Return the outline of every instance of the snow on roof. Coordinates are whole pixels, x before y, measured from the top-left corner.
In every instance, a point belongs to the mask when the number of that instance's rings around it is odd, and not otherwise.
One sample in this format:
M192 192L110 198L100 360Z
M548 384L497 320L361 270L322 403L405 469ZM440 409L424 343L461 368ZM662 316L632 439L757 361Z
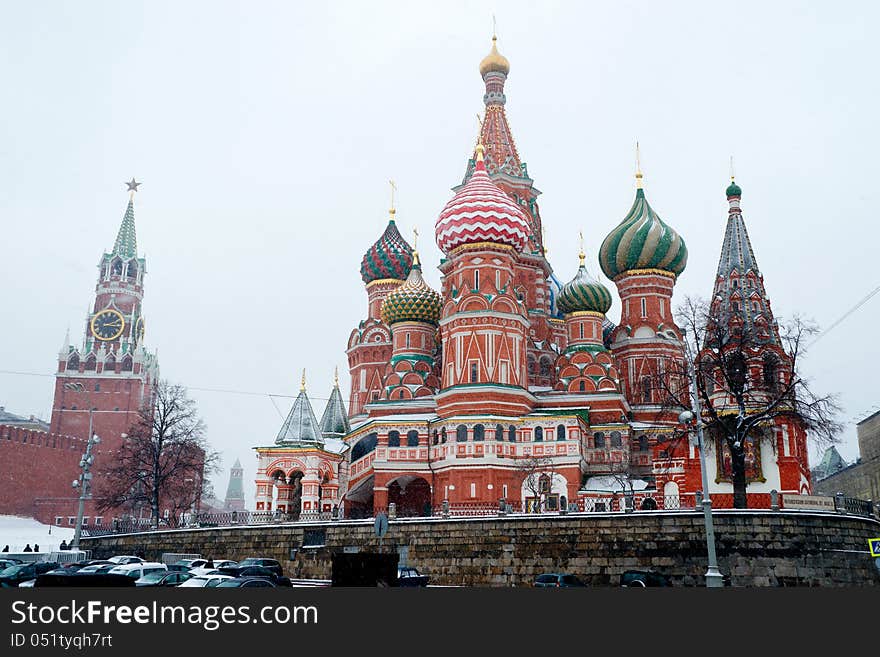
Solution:
M586 491L621 492L629 490L631 485L633 490L638 491L644 490L651 487L649 483L641 479L634 478L627 479L625 475L616 476L610 475L599 475L588 478L581 490Z
M347 447L347 446L343 440L335 438L326 438L324 444L324 448L326 451L338 454L342 453Z
M402 422L407 422L432 421L437 419L437 415L433 412L427 413L398 414L374 417L369 417L352 425L351 431L355 431L373 422L384 422L389 423Z

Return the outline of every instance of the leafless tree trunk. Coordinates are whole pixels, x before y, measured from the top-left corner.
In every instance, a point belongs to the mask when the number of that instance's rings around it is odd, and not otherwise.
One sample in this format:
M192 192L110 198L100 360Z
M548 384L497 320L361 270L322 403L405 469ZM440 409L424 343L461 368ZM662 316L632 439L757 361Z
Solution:
M211 485L205 480L216 468L220 455L211 449L205 438L205 427L197 412L195 402L189 398L184 387L159 380L154 387L151 403L142 408L137 421L131 428L121 447L101 474L97 497L100 509L111 509L148 503L151 511L151 523L155 528L159 526L162 505L167 507L172 518L196 506Z
M550 488L549 493L552 487L555 471L555 463L550 456L541 456L531 455L518 460L516 466L522 480L535 499L535 512L542 512L542 497L545 491L541 489L544 477L549 478Z

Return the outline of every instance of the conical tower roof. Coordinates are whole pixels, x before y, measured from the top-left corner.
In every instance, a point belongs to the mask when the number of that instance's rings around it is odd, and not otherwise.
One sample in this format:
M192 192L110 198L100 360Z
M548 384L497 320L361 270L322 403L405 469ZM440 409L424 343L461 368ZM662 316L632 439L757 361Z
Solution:
M340 438L350 432L350 425L341 393L339 387L337 379L334 383L332 392L321 419L320 428L324 438Z
M713 301L722 316L741 319L744 330L751 331L763 324L767 334L762 338L760 329L756 333L756 339L779 343L774 319L754 252L740 207L742 189L732 181L726 192L729 205L728 218L717 271L713 297Z
M117 235L112 254L117 255L124 259L129 259L137 257L137 246L133 198L131 198L128 203L124 216Z
M305 390L305 377L303 374L303 382L299 393L295 400L292 408L281 428L276 439L276 444L283 445L308 445L323 446L324 440L320 430L320 426L315 415Z

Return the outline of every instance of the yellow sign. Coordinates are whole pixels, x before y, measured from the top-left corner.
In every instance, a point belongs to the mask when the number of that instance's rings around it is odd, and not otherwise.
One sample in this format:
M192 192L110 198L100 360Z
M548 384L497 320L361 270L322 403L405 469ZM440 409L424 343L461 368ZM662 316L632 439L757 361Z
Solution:
M874 538L872 539L868 539L869 549L872 557L880 557L880 538Z

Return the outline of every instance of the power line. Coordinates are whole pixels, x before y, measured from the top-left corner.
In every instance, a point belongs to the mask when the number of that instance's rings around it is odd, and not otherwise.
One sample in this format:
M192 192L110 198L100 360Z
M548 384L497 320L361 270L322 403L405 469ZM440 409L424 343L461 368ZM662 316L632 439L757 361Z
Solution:
M229 389L188 386L184 386L189 390L227 394L232 394L275 398L295 399L297 395L282 394L263 392ZM5 370L0 370L0 374L54 378L54 374ZM330 398L317 397L309 395L309 399L320 401L329 401Z
M878 286L845 313L817 336L813 341L806 345L805 349L808 349L851 315L880 291L880 286Z

